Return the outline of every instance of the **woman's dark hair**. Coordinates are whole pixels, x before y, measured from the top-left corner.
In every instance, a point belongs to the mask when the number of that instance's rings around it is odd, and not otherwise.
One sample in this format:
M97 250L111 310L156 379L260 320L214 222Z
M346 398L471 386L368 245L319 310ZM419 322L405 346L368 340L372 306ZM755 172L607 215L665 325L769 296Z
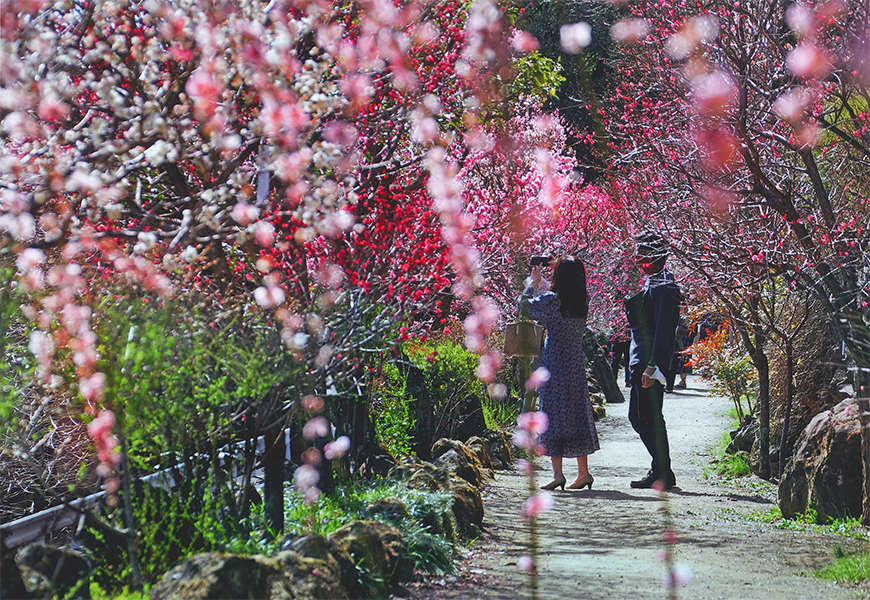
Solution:
M576 318L586 318L588 314L589 299L588 298L585 267L581 261L572 256L563 256L556 261L553 273L553 282L551 290L559 295L560 303L560 310L563 317Z

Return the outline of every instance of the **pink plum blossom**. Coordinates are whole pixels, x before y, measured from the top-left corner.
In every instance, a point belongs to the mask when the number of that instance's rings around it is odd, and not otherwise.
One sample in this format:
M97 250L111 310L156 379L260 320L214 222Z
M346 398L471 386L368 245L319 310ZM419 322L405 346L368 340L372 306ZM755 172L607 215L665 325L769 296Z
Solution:
M297 490L304 492L310 488L316 486L320 479L320 475L317 469L310 465L303 464L294 471L293 481Z
M785 11L786 22L790 29L801 38L805 39L813 37L817 29L816 16L812 9L804 4L794 3Z
M520 414L517 421L519 429L534 435L538 435L545 432L548 429L549 423L547 415L542 411L535 412L525 412Z
M330 430L328 421L324 418L319 416L311 419L303 426L303 436L306 440L312 441L319 437L326 437L329 433Z
M531 477L534 473L534 467L532 463L528 460L524 459L518 459L517 464L517 470L527 476Z
M610 33L611 37L615 42L623 44L633 44L639 42L648 35L650 28L650 24L646 19L638 18L632 19L623 19L615 23L611 28Z
M546 367L540 366L533 372L525 383L525 387L527 391L538 390L545 385L550 378L550 372Z
M256 207L239 201L234 207L231 213L232 218L241 226L246 226L256 220L259 215L260 210Z
M799 45L790 51L786 59L786 64L790 72L797 77L808 79L822 79L830 72L833 67L833 62L828 52L813 42L807 42Z
M254 297L257 303L264 308L272 308L281 305L287 296L282 287L275 285L269 285L267 286L259 286L254 291Z
M535 570L535 565L534 561L531 556L525 554L520 556L518 560L518 567L522 570L527 572L531 572Z
M513 34L511 41L512 47L519 52L526 53L538 50L539 46L538 40L531 34L525 31L519 30Z
M26 273L45 262L46 257L42 250L34 248L27 248L19 254L16 260L16 266L21 273Z
M254 235L258 244L264 247L269 247L273 245L275 234L275 228L269 221L258 221L254 226Z
M86 401L95 402L101 398L105 390L106 378L103 373L97 372L92 375L80 378L79 383L79 390L82 396Z
M523 450L529 451L533 449L534 442L531 435L526 431L522 430L518 430L513 434L512 439L513 443L519 448Z
M523 508L523 513L526 518L534 518L541 514L550 510L554 504L554 499L552 493L545 491L528 498L525 502Z
M338 459L344 456L350 448L351 443L349 438L346 436L341 436L333 441L326 444L325 446L324 453L327 459L333 460Z
M691 580L693 575L690 567L684 563L677 563L673 568L671 572L666 574L662 577L662 584L671 588L682 587L688 584Z

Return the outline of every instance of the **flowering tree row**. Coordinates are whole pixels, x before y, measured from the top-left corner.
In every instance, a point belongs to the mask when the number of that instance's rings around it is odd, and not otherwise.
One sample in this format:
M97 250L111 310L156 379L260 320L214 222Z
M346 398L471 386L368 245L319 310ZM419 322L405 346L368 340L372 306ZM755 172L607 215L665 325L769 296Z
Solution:
M633 4L612 34L622 42L611 65L620 81L608 103L617 110L607 112L609 137L600 146L613 163L623 190L643 219L666 232L690 274L685 287L707 289L727 306L760 373L763 456L767 456L768 365L763 346L773 337L785 338L786 332L777 329L781 311L809 293L815 297L838 330L852 365L856 391L866 393L870 368L870 282L868 266L870 231L866 161L868 157L867 114L867 13L862 3L833 0L812 4L693 2Z
M259 406L255 421L265 427L289 408L312 417L325 407L314 399L325 394L356 394L373 366L367 360L395 342L445 323L451 303L462 302L469 346L482 353L480 375L491 381L502 360L482 342L511 304L514 282L503 277L501 266L524 264L528 252L585 251L607 236L608 212L620 214L603 195L573 182L563 126L526 103L504 104L504 98L539 97L536 80L544 62L534 57L535 39L512 30L504 12L490 1L333 2L313 0L213 2L35 1L2 6L0 25L0 256L17 271L16 287L32 325L28 345L36 360L36 381L47 394L79 395L87 411L98 416L91 430L106 476L124 470L111 430L123 432L125 397L117 384L114 340L99 340L100 300L107 291L210 306L199 313L216 328L267 311L304 376L292 368L281 385L296 385L293 395L270 391L245 400ZM304 456L311 467L348 449L345 442L323 449L332 431L315 417L305 435L320 448ZM300 470L299 486L308 491L318 482L314 468ZM570 36L577 52L587 42L581 27ZM128 344L145 343L130 326ZM610 289L605 278L590 279L603 290ZM251 415L241 404L236 419Z

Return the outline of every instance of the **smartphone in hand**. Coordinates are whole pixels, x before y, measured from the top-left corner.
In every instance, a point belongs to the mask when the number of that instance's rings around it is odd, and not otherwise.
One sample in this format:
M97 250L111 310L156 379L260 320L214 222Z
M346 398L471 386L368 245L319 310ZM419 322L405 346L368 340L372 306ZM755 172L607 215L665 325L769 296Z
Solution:
M547 256L535 256L531 258L530 263L532 267L539 266L547 266L553 259L553 257Z

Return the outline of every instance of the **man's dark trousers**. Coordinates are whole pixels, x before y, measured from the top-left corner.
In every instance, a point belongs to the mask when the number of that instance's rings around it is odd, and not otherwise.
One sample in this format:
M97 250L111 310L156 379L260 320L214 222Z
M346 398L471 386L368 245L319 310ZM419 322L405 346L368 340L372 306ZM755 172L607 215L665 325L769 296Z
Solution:
M652 459L651 471L656 478L666 481L673 480L674 476L671 469L668 438L663 413L664 386L656 380L650 388L642 388L641 378L644 371L644 365L634 364L631 370L631 388L629 406L629 420L644 444Z
M611 368L615 379L618 378L620 367L624 365L625 371L625 375L624 379L628 384L630 377L629 358L630 340L611 342Z

